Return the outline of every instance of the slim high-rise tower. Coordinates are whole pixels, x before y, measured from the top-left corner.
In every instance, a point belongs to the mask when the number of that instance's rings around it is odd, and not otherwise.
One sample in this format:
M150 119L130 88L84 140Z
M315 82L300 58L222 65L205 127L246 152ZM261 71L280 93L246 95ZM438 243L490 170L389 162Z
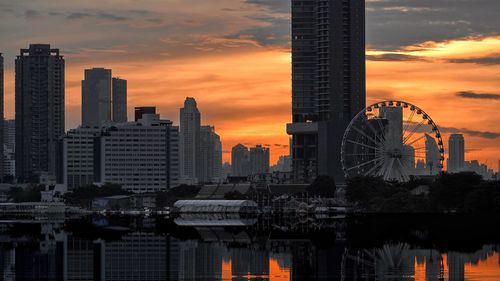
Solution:
M2 54L0 52L0 182L3 182L4 176L4 63Z
M82 80L82 126L95 127L100 127L105 123L111 121L111 92L112 86L111 82L112 72L110 69L98 68L94 68L90 69L85 69L84 74L84 80Z
M65 124L64 98L65 94L65 62L58 49L53 49L47 44L33 44L27 49L21 49L20 54L17 58L15 64L15 106L16 128L16 175L25 180L34 180L41 174L46 173L50 176L55 176L59 160L58 142L64 134Z
M310 182L318 175L332 176L338 181L344 181L340 160L341 141L346 127L353 117L365 107L365 0L292 0L292 123L287 125L287 131L292 137L292 163L295 182Z
M195 98L187 97L184 103L184 107L180 109L180 120L181 158L181 178L191 181L196 181L197 177L200 173L199 161L200 155L200 123L201 119Z
M462 134L453 134L449 136L448 149L449 153L448 162L448 169L447 167L448 172L453 173L464 171L465 166L464 153L464 138Z
M128 121L127 114L127 80L122 79L118 78L112 78L112 118L113 122L122 123Z
M250 173L250 168L249 151L247 147L241 144L238 144L232 148L232 152L231 157L232 157L231 164L232 171L231 176L241 177L243 176L247 177Z

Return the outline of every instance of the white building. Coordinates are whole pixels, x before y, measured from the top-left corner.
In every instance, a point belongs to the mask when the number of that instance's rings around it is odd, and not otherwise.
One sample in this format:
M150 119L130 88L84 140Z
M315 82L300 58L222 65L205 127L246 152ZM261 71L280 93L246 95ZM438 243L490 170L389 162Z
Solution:
M196 182L201 169L198 166L200 155L200 113L197 107L197 104L194 98L187 97L184 103L184 107L180 109L180 124L181 158L181 175L183 182Z
M101 128L91 127L80 127L69 131L68 131L62 142L63 150L63 182L67 187L68 191L93 184L94 180L94 139L101 134Z
M159 115L145 114L138 122L120 123L105 129L100 137L96 139L94 154L95 168L95 181L100 184L108 183L119 184L123 189L138 193L162 191L176 186L178 182L179 153L178 149L178 128L173 126L171 121L159 119Z

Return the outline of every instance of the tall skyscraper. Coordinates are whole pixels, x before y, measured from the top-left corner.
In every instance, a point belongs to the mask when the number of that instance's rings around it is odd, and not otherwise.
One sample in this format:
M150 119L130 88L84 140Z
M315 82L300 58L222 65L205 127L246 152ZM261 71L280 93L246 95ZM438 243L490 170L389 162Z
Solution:
M217 182L221 179L222 157L222 145L220 140L220 136L216 134L214 126L200 126L200 154L198 163L200 172L197 177L200 182Z
M465 166L464 151L465 153L464 144L464 138L462 134L453 134L449 136L448 149L448 172L453 173L464 171Z
M111 69L97 68L93 68L84 70L84 80L82 80L82 126L95 127L99 127L103 125L107 122L111 121L111 97L112 85L111 81L112 73Z
M127 80L122 79L118 78L112 78L112 113L113 119L112 117L113 122L123 123L128 121L127 114Z
M3 136L4 152L3 156L4 158L3 163L3 167L4 175L16 176L15 169L15 120L4 120L3 125Z
M1 52L0 54L0 182L3 182L4 174L4 120L4 62L3 57Z
M231 176L241 177L242 176L248 176L250 173L250 168L249 151L247 147L241 144L238 144L232 148L232 161L231 165L232 171Z
M294 180L298 182L310 182L318 175L326 175L334 177L338 181L345 181L341 166L340 157L341 141L346 127L353 117L365 107L365 0L292 0L292 123L287 125L287 131L292 137L292 161Z
M200 173L199 161L200 153L200 124L201 120L200 113L197 107L197 104L194 98L188 97L184 103L184 107L180 109L180 126L181 148L181 174L183 179L191 181L196 181L197 177Z
M35 180L40 174L45 173L51 176L55 176L59 160L58 142L64 134L65 122L64 98L65 94L65 62L58 49L53 49L47 44L33 44L27 49L21 49L15 63L15 105L16 127L16 175L25 180Z
M429 135L425 133L425 146L426 150L425 152L426 162L425 160L426 168L426 175L436 175L440 173L441 172L440 161L441 157L438 146L435 139Z
M256 145L255 147L250 148L249 158L250 160L250 172L252 175L268 173L269 171L270 156L269 152L269 148L264 147L260 145Z

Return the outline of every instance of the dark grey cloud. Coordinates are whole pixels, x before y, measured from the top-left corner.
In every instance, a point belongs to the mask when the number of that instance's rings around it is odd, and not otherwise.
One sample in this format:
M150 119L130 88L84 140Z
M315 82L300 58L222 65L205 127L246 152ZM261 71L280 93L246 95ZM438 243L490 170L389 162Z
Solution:
M258 27L246 29L240 31L236 33L230 34L225 36L225 38L230 39L235 39L243 37L247 37L251 38L256 41L259 45L266 46L281 46L288 47L290 44L290 32L291 28L289 19L277 17L267 16L261 16L257 17L253 17L253 19L263 22L267 23L267 25L262 27Z
M482 57L471 58L453 59L448 60L448 62L455 63L470 63L484 65L499 65L500 63L500 54L493 54L493 55Z
M25 11L24 15L26 19L35 19L40 17L41 16L40 12L35 10L29 9Z
M473 36L499 35L500 18L498 14L500 7L500 1L496 0L386 0L378 1L367 1L367 44L376 49L397 50L405 46L417 44L428 41L444 41Z
M473 130L465 128L447 127L442 127L438 125L438 127L441 133L454 134L463 134L471 136L489 139L495 139L500 138L500 132L482 131ZM404 124L409 126L407 130L410 131L414 131L417 133L424 133L431 134L432 130L432 126L425 124L419 126L419 122L413 122L404 121Z
M72 12L67 15L66 18L71 20L76 19L81 19L90 17L94 16L92 14L84 12Z
M474 99L481 99L496 100L500 100L500 94L488 93L477 93L470 91L463 91L456 93L456 95L457 97Z
M271 11L279 13L290 13L291 11L290 0L246 0L245 3L260 6L270 10Z
M440 131L444 133L463 134L465 134L471 136L484 138L489 139L495 139L500 138L500 133L498 132L482 131L472 130L464 128L444 127L439 127Z
M131 19L131 17L122 14L110 12L70 12L66 17L67 19L72 20L78 20L88 18L93 18L106 20L113 21L125 21Z
M110 20L115 21L125 21L129 19L130 19L130 17L117 14L116 14L109 12L98 12L96 15L98 18Z
M403 61L426 61L425 59L417 56L401 54L397 53L384 53L386 54L374 55L368 55L367 54L366 59L372 61L385 61L383 62L392 61L396 61L394 62Z

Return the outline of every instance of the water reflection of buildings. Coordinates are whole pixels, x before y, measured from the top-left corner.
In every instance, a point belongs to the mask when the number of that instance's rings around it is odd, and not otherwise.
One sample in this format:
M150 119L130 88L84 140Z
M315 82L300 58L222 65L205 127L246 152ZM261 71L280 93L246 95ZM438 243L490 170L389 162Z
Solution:
M4 280L215 280L274 280L394 280L439 281L440 276L449 281L464 281L473 266L491 258L499 259L500 255L493 256L495 248L488 245L474 253L449 252L445 255L433 249L415 249L406 244L389 244L371 250L348 248L346 240L332 238L338 236L334 231L322 236L316 232L308 233L297 231L272 230L264 234L255 232L259 226L234 228L195 226L196 238L183 240L168 233L163 234L152 231L139 231L126 233L115 239L85 238L42 226L40 239L24 236L0 235L0 274ZM499 273L500 265L496 264Z

